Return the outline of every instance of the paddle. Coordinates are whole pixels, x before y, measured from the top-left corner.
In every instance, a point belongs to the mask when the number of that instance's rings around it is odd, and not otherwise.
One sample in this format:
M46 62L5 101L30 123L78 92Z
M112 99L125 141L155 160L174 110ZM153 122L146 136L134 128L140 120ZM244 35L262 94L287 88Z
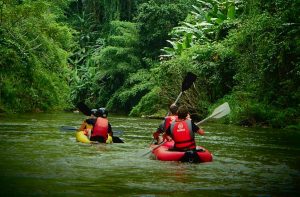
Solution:
M176 105L179 99L182 95L184 91L188 90L196 80L197 78L198 77L194 74L190 72L188 72L184 79L182 83L181 91L174 103ZM169 113L169 111L167 114L168 117Z
M226 102L216 108L211 115L201 121L195 124L197 125L202 124L206 122L211 119L217 119L221 118L230 113L230 108L228 103ZM150 153L158 148L167 142L168 141L164 141L153 149L142 155L143 156L144 156Z
M218 119L225 116L226 115L230 113L230 108L228 103L226 102L216 108L211 115L197 123L195 124L197 125L201 124L211 119Z
M168 141L164 141L162 142L157 146L151 150L143 154L142 157L147 155L155 150L160 147Z
M113 139L113 143L124 143L124 141L118 137L117 136L113 136L112 139Z
M177 103L179 99L183 93L185 91L190 88L195 81L196 81L197 77L196 75L190 72L188 72L184 79L182 83L181 91L174 103L174 104L178 104ZM91 111L88 106L86 106L84 102L79 102L77 105L77 107L79 110L80 111L87 116L89 116L91 115ZM169 113L169 111L167 114L168 117ZM151 145L153 142L152 140Z
M195 81L196 81L197 77L196 75L190 72L188 72L184 79L182 83L181 90L180 94L179 94L174 103L176 105L179 99L183 93L185 91L189 89ZM154 144L152 143L156 140L154 139L153 138L150 144ZM170 112L168 111L166 115L167 116L168 116Z
M78 129L76 127L70 126L61 126L60 129L60 131L77 131Z
M61 126L60 129L62 131L77 131L78 129L76 127L70 126ZM113 133L114 135L118 135L119 136L123 134L125 132L121 130L114 130Z
M89 107L84 103L82 102L80 102L76 105L80 112L81 111L84 115L89 116L91 115L91 111Z

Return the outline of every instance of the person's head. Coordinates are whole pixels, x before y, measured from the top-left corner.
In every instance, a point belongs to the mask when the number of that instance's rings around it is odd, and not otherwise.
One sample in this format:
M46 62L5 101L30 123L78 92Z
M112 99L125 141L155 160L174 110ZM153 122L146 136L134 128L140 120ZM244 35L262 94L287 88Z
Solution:
M98 109L91 109L91 116L96 116L97 110Z
M181 106L179 107L177 112L179 120L180 119L186 119L188 114L188 108L187 107L183 105L184 106Z
M108 114L108 111L104 108L99 108L96 113L96 116L99 117L107 118Z
M173 114L177 114L178 108L176 105L177 104L172 104L169 108L170 112Z

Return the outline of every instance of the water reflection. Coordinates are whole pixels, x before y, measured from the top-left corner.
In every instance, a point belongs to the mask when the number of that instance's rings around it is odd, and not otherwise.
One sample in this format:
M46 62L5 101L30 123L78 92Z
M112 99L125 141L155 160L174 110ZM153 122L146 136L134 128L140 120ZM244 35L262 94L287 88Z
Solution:
M17 195L22 196L142 196L296 196L300 194L298 189L300 178L299 168L300 154L299 131L263 129L244 128L214 123L203 125L206 132L206 137L196 136L197 143L203 146L212 152L214 156L214 162L203 164L194 164L158 161L142 155L149 150L152 134L162 120L151 120L118 116L109 117L114 130L124 130L121 137L126 143L108 145L104 144L90 145L75 142L74 131L63 132L58 129L64 125L78 127L85 116L79 114L63 113L42 114L16 114L8 116L1 116L0 123L0 180L1 194L5 196Z

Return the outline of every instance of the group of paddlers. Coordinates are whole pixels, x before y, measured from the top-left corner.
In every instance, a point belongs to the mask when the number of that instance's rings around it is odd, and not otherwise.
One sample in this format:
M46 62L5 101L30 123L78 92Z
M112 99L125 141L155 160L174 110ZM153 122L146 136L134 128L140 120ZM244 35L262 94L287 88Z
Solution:
M198 127L191 119L187 107L183 105L178 108L175 104L172 104L169 109L169 115L166 116L164 120L153 134L154 139L157 140L158 145L165 141L169 141L174 140L174 150L186 151L189 150L196 150L195 136L195 132L201 135L204 135L204 130Z
M108 111L104 108L100 108L98 109L93 109L92 108L90 117L88 119L84 120L79 129L79 131L83 131L86 136L92 141L95 141L103 143L112 143L113 141L113 134L111 126L107 118L108 116Z
M204 135L204 130L200 129L191 119L189 115L188 108L185 106L180 106L178 109L178 105L172 104L169 108L169 113L164 119L164 120L153 134L154 140L155 138L157 144L161 144L165 141L174 141L174 149L183 151L196 149L195 137L195 133L202 135ZM108 116L108 111L104 108L100 108L98 109L92 109L90 117L84 121L78 131L84 131L84 134L92 141L97 141L103 143L113 143L113 132L110 124L107 118Z

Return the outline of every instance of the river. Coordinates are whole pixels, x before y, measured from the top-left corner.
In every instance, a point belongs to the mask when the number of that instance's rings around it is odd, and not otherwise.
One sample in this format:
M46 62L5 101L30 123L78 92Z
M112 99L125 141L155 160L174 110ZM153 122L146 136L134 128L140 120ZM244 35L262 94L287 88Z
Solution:
M212 152L214 156L213 162L200 164L169 162L154 160L143 154L149 151L149 145L152 139L152 134L161 120L146 119L112 115L109 120L114 130L121 130L125 132L120 137L126 143L88 145L76 142L74 131L61 131L60 127L64 125L78 127L85 116L81 114L67 113L35 113L27 114L0 115L0 196L141 196L145 197L166 196L300 196L300 131L292 130L279 130L267 128L247 128L220 124L216 122L203 124L206 135L196 137L197 144L203 146Z

